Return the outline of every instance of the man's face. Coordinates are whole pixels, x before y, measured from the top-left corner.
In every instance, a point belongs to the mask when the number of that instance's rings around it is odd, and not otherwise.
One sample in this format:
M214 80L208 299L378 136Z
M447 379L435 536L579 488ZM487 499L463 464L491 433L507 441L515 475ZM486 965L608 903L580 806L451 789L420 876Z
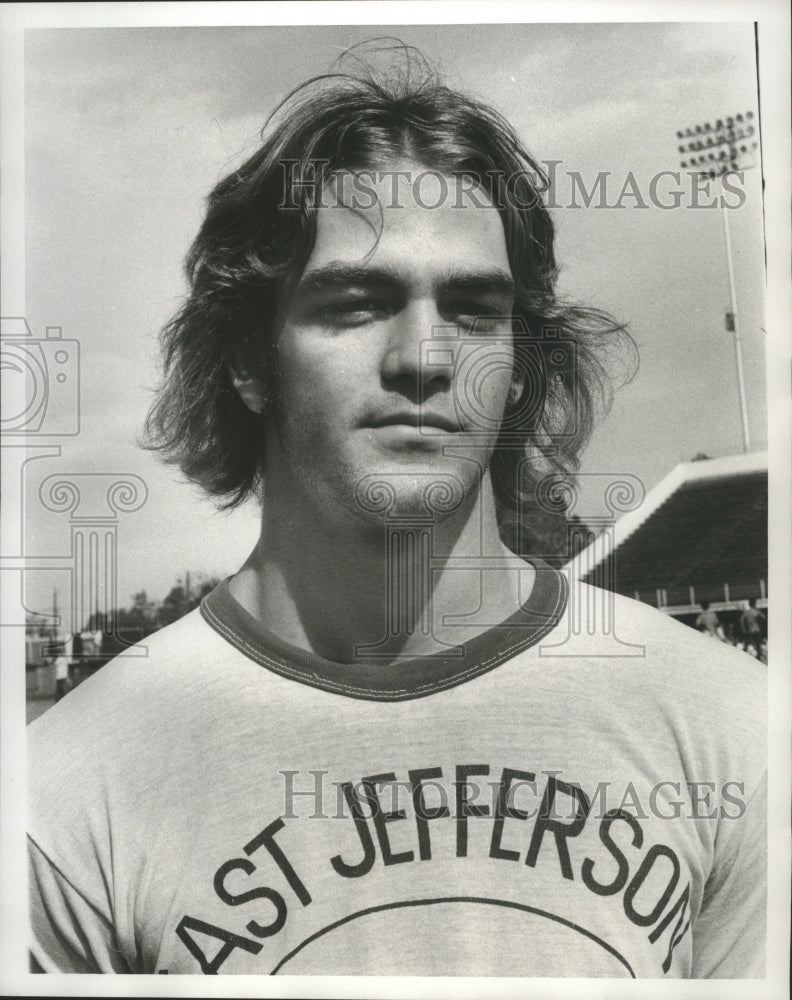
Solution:
M453 179L448 179L449 196L439 204L437 180L414 189L410 178L399 180L395 198L392 174L373 186L380 199L371 209L338 207L338 186L330 186L318 215L315 247L282 316L278 345L281 378L277 416L269 421L266 444L266 495L275 490L315 504L324 517L337 513L374 517L366 497L376 481L384 482L400 513L423 514L426 491L431 482L459 484L468 503L474 498L492 453L511 382L513 288L502 222L496 209L456 197ZM398 164L414 178L424 169L416 164ZM347 176L345 204L350 202Z

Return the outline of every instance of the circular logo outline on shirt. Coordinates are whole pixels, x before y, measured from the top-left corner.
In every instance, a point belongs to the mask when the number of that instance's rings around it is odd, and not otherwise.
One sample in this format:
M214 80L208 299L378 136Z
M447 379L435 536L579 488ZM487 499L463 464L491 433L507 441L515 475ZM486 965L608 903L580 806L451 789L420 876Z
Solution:
M284 956L271 971L270 976L279 974L284 965L312 942L330 932L356 919L381 911L417 906L451 903L472 903L501 906L515 909L552 920L565 926L592 940L616 958L627 970L631 978L636 979L636 975L628 961L612 946L589 930L556 914L529 905L507 900L487 897L467 896L452 896L423 899L404 900L372 906L352 913L330 924L309 936Z

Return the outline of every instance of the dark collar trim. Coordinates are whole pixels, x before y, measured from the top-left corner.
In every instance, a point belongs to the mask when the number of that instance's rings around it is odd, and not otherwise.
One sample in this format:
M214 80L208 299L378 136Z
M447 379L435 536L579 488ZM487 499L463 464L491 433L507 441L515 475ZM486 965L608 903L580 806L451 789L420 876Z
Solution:
M499 625L486 630L464 644L435 655L380 665L349 663L331 661L285 642L263 627L230 593L227 580L220 583L201 603L200 612L209 625L238 650L255 662L281 676L331 693L354 698L381 701L399 701L423 697L464 683L491 670L544 638L558 623L566 607L568 592L566 577L539 559L531 558L537 572L533 589L523 607Z

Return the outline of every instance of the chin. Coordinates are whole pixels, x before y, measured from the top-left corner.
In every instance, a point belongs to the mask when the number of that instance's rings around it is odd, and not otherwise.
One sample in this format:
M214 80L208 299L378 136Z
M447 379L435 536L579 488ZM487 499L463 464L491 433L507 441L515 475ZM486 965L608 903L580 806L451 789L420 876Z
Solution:
M353 491L351 506L356 516L370 524L383 525L408 522L429 524L442 522L471 506L478 494L481 476L472 474L472 468L429 469L421 465L411 465L380 472L370 472L359 478Z

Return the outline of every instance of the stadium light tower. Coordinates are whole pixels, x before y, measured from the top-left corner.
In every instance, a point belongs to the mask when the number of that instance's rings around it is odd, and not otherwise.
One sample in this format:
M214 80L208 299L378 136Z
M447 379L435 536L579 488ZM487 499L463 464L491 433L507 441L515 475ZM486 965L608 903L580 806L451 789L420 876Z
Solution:
M745 170L752 165L745 161L757 149L758 143L753 138L755 130L752 111L739 114L677 131L682 168L714 181L726 174ZM733 333L742 424L743 452L750 452L750 433L745 391L742 353L729 222L729 211L721 198L721 214L723 219L731 311L726 312L726 330Z

